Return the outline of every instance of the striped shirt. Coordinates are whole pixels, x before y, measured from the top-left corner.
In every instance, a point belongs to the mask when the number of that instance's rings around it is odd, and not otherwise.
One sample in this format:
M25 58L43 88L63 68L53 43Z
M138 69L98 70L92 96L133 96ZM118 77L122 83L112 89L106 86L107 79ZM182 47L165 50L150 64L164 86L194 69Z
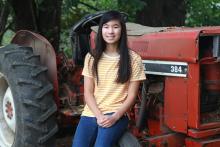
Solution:
M116 112L121 106L127 97L129 81L137 81L146 79L145 75L141 58L138 54L131 50L130 49L131 61L131 65L132 71L130 79L128 82L122 84L116 82L118 70L119 55L118 57L113 57L109 56L104 53L103 54L99 62L98 67L98 71L99 81L97 86L97 83L96 78L93 77L92 70L93 58L90 53L86 54L82 75L93 78L94 80L95 85L94 90L94 96L98 107L103 114L109 113L112 112ZM87 105L85 105L82 115L85 116L89 116L94 117L94 115Z

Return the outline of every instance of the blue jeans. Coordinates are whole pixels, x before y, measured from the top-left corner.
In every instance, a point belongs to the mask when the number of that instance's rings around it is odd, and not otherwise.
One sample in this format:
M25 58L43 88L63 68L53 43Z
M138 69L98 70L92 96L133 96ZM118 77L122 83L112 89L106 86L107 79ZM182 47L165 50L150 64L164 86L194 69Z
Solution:
M126 130L128 125L128 117L126 116L121 117L114 125L108 128L104 128L100 126L97 124L97 120L95 117L91 117L81 116L81 118L77 127L74 137L72 147L111 147L116 144L119 139L123 134ZM112 114L107 114L109 115L113 114L111 113Z

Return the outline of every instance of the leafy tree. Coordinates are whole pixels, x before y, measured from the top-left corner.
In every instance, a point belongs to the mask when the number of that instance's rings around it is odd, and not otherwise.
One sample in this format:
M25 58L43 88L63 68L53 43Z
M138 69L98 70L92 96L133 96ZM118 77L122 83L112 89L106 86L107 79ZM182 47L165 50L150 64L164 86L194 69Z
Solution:
M145 8L138 12L136 19L136 23L137 22L144 25L151 26L160 26L158 27L165 26L180 26L184 25L186 11L186 7L185 0L165 0L167 1L161 0L142 0L146 3Z
M7 23L2 23L3 21L2 20L7 20L9 13L7 13L8 15L1 15L1 21L2 28L1 26L0 29L0 36L1 38L1 33L3 34L9 29L15 31L22 29L30 30L44 35L49 40L56 50L59 48L60 26L61 8L62 0L5 0L2 2L0 2L0 8L10 7L12 10L10 14L10 18L13 20L10 26L10 21L8 24L9 27L5 27ZM1 14L5 13L4 12L2 8L1 10Z
M205 26L216 25L220 25L220 0L187 0L187 10L186 25L191 26Z
M87 14L88 14L103 10L117 10L125 12L129 15L129 21L134 21L144 25L157 26L169 26L173 25L177 26L186 25L191 26L214 25L220 25L220 0L166 0L168 1L160 0L0 0L0 46L2 41L3 36L7 30L15 31L21 29L28 29L40 33L48 39L56 49L63 48L70 54L70 50L69 33L72 26L80 19ZM11 37L9 32L5 36ZM62 46L58 46L60 42Z

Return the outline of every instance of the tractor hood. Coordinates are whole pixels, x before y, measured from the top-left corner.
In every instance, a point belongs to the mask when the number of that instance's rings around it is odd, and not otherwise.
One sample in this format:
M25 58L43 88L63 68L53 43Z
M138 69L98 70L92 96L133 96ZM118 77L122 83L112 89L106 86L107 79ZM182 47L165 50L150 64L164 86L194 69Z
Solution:
M197 62L199 58L199 42L201 38L207 36L215 38L220 35L220 26L206 27L188 28L190 27L152 27L144 26L139 24L131 23L126 23L127 28L128 40L128 44L131 49L135 51L140 55L141 55L142 59L149 60L153 60L176 61L190 62L194 63ZM94 48L94 43L95 35L97 31L98 27L92 27L93 32L91 34L91 40L92 48ZM219 49L219 45L218 46Z

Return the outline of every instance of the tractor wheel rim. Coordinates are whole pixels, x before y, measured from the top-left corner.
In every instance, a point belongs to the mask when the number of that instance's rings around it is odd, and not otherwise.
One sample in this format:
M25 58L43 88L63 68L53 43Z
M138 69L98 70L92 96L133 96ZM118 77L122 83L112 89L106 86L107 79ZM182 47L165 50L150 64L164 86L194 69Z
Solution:
M16 121L15 108L14 101L10 87L9 87L7 82L2 73L0 73L0 111L0 147L11 147L14 141L15 135Z
M3 109L4 117L10 129L14 132L15 132L15 111L14 102L10 87L8 87L6 91L5 95L3 99Z

